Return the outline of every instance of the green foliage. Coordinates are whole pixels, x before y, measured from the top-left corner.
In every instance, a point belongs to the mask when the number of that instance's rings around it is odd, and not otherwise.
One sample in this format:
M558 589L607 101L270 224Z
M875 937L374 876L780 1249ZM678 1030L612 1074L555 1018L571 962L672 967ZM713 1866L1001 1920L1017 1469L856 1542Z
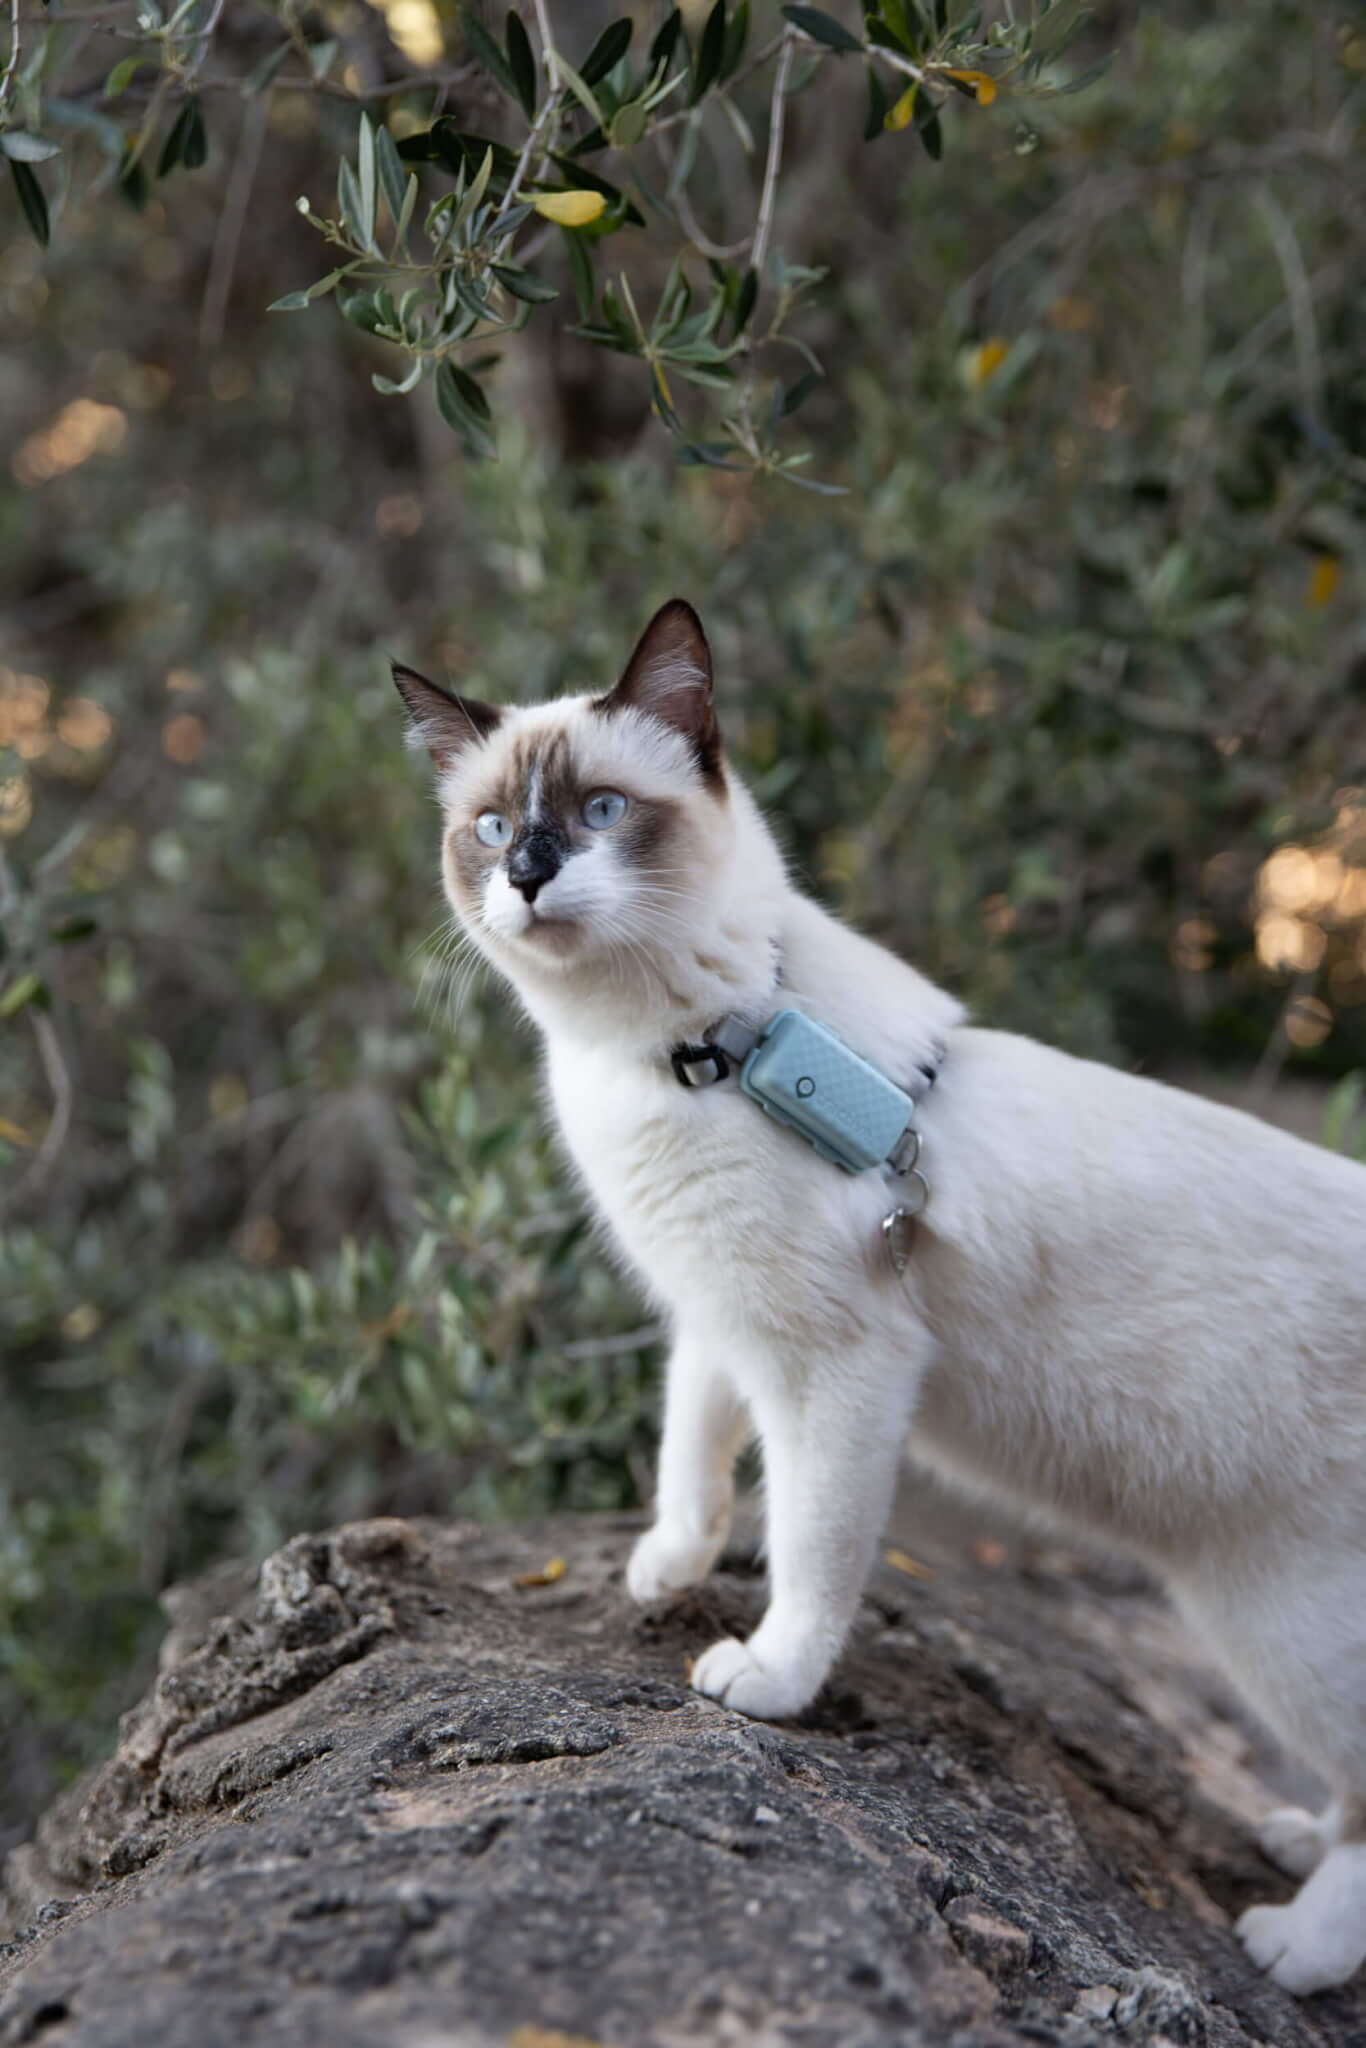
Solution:
M576 68L559 45L565 31L538 7L536 47L519 12L509 9L502 41L469 5L459 9L461 38L499 101L486 136L446 109L453 98L480 102L459 70L391 80L359 115L355 161L339 156L336 215L318 213L305 196L296 205L340 259L319 280L278 297L272 310L296 312L331 296L343 318L407 359L372 380L382 396L404 395L432 380L439 414L474 458L497 454L483 375L488 342L518 331L560 292L532 267L553 221L565 229L581 319L575 334L641 362L655 410L689 461L751 469L815 487L797 473L811 454L779 455L773 445L796 406L762 404L757 382L781 346L797 346L814 376L823 373L809 342L787 333L793 310L823 272L782 259L773 242L789 102L816 85L825 60L855 54L866 60L870 113L864 139L909 127L935 161L943 154L942 111L954 95L988 106L1003 87L1022 105L1078 87L1057 62L1090 20L1079 0L1031 0L1026 14L1008 3L959 15L910 0L870 0L859 33L818 8L783 6L775 34L750 53L750 0L717 0L688 33L676 8L661 23L639 68L630 61L635 24L626 16L605 26ZM159 178L206 163L210 144L200 85L210 61L231 62L218 6L183 0L167 15L146 0L123 0L106 18L110 33L141 43L108 70L99 113L64 96L61 75L73 58L48 23L45 0L15 0L11 63L0 84L0 138L29 227L47 244L48 204L31 162L60 152L85 158L79 174L115 180L134 207L146 205L150 163ZM232 81L245 97L332 89L338 44L327 17L302 18L280 0L280 42ZM714 198L722 130L741 146L754 223L740 239L721 246L699 226L697 209ZM604 243L650 216L674 259L668 285L648 326L637 311L649 264L636 236L612 279L600 274ZM713 394L708 411L676 406L667 369ZM716 340L744 282L751 302L725 348ZM691 306L688 257L708 296L684 319L678 296ZM60 146L29 132L43 121L65 136ZM612 180L584 160L604 153L614 161Z

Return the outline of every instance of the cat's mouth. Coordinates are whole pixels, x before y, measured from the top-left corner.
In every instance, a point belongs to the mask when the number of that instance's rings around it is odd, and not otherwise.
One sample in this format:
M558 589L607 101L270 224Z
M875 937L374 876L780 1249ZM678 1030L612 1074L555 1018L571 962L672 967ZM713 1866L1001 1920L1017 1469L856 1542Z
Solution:
M525 914L515 930L506 931L501 935L543 953L564 954L574 949L582 936L582 921L576 917L548 910L539 910L533 905L527 905Z

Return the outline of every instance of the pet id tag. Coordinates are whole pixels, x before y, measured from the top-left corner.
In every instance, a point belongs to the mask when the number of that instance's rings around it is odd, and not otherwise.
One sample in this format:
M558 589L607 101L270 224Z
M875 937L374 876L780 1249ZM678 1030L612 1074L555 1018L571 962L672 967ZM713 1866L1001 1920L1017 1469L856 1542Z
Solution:
M900 1276L905 1272L914 1235L915 1218L905 1209L897 1206L882 1219L881 1230L894 1271Z
M904 1175L906 1187L906 1200L888 1212L881 1222L881 1230L893 1268L898 1276L904 1274L914 1239L916 1219L925 1207L929 1192L928 1185L923 1175L913 1165Z

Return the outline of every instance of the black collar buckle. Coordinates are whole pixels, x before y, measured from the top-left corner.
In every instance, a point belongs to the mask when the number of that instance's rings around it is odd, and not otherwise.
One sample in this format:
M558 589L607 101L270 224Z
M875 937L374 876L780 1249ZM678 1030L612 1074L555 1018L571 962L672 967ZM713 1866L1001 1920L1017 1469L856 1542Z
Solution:
M723 1081L729 1076L731 1065L724 1051L714 1043L681 1044L671 1049L670 1058L675 1077L683 1087L692 1089L706 1087Z

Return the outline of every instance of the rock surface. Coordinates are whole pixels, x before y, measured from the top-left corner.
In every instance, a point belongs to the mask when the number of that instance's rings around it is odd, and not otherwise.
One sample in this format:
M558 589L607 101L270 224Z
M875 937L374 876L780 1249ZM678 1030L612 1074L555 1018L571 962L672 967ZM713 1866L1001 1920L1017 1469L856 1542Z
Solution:
M7 1868L8 1917L24 1930L0 1949L0 2043L62 2048L223 2048L286 2042L297 2048L690 2048L1015 2048L1054 2041L1068 2048L1363 2048L1366 1982L1298 2005L1252 1970L1228 1930L1244 1904L1291 1890L1252 1847L1251 1822L1272 1803L1270 1754L1141 1580L1053 1552L1014 1562L1001 1544L936 1541L923 1529L879 1568L836 1683L801 1723L760 1726L689 1694L686 1661L722 1631L747 1628L763 1602L753 1561L737 1553L702 1593L643 1616L628 1607L620 1573L638 1519L617 1516L498 1528L377 1521L291 1542L259 1576L225 1569L171 1597L173 1626L157 1687L127 1719L117 1756L65 1796Z

